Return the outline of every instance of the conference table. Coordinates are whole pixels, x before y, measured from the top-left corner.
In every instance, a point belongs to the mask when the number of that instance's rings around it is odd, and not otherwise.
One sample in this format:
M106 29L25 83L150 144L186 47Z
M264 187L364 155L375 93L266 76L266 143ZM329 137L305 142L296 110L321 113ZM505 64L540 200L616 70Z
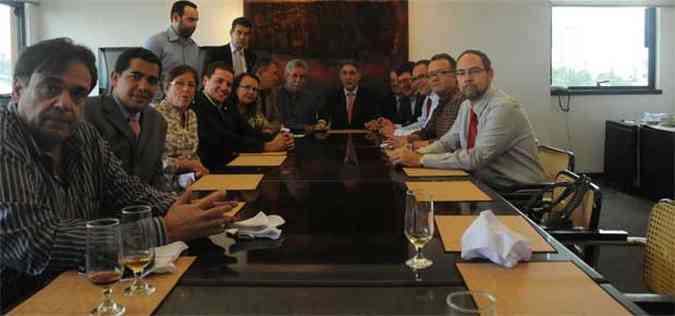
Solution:
M463 261L459 252L446 252L436 230L434 238L423 248L424 256L432 260L433 266L413 272L404 262L416 253L403 234L404 216L405 182L410 180L401 169L391 165L379 145L381 140L373 134L356 132L297 137L295 147L280 167L228 167L227 174L264 174L256 191L228 192L231 198L248 202L239 214L243 220L261 212L280 215L285 221L282 236L278 240L221 238L217 242L207 239L192 241L184 255L198 257L155 312L159 315L176 314L337 314L440 315L447 313L445 300L448 293L468 289L456 264ZM519 211L486 185L468 176L460 177L426 177L420 181L471 181L493 199L487 202L436 202L435 215L475 215L488 208L498 215L521 215ZM532 226L553 247L554 252L533 254L530 262L572 262L632 315L645 313L629 301L606 280L538 226ZM503 299L532 299L527 297L498 298Z

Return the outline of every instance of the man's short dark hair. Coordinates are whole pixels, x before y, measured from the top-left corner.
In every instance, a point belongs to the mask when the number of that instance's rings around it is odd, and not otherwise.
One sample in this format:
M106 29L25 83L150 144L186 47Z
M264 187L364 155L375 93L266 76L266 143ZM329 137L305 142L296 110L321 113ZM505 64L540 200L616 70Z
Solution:
M147 49L138 47L136 48L131 48L124 51L118 58L115 64L114 71L116 73L121 74L130 67L131 60L138 58L146 62L158 65L160 78L161 78L161 62L159 58L151 51Z
M192 7L196 10L197 9L197 5L190 1L182 0L180 1L176 1L172 6L170 13L170 19L172 19L174 14L176 14L179 16L183 16L185 9L186 6Z
M248 18L244 17L238 17L232 21L231 28L230 32L234 31L234 30L237 25L248 28L253 28L253 24L252 23Z
M468 49L463 52L459 55L458 60L462 58L464 55L468 54L472 54L477 56L480 58L483 65L486 71L491 70L492 68L491 61L487 55L483 52L479 50L472 49Z
M346 59L348 60L342 60L338 65L338 71L341 71L345 66L350 65L356 68L357 71L360 71L360 67L359 63L355 60L351 59Z
M234 71L232 67L228 64L222 61L217 61L212 63L211 63L207 66L203 75L203 77L209 78L214 74L216 70L220 69L229 72L234 75Z
M404 62L395 69L397 76L401 76L403 73L407 73L412 74L412 71L414 67L414 63L410 62Z
M98 79L95 56L91 50L84 46L75 44L70 38L56 38L58 39L45 40L25 48L21 53L15 65L13 79L28 82L34 72L43 73L61 74L66 71L67 67L73 63L80 63L87 67L91 78L90 92L95 87Z
M443 60L447 60L450 65L452 70L455 70L457 65L457 63L455 59L450 55L446 53L439 53L441 54L437 54L433 55L430 61Z
M265 70L270 66L276 63L274 59L266 56L262 56L257 58L255 66L254 65L252 74L257 74L260 72Z
M423 65L428 66L430 62L430 60L426 59L421 59L423 60L418 60L420 61L415 62L414 67L416 67L420 65Z

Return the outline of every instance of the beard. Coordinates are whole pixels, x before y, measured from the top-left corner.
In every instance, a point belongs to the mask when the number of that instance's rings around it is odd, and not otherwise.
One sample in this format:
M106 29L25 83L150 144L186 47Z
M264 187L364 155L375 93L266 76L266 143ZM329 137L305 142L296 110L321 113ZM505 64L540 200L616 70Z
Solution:
M177 30L178 35L185 38L189 38L194 33L196 29L195 27L189 28L190 27L186 27L182 24L179 24Z
M483 89L481 89L474 85L468 85L464 87L463 86L462 91L463 95L468 99L472 101L478 100L479 99L484 95L487 90L487 88Z
M40 116L35 124L29 124L32 133L38 143L48 148L57 145L66 141L71 137L77 123L76 116L72 113L67 113L59 108L52 108Z

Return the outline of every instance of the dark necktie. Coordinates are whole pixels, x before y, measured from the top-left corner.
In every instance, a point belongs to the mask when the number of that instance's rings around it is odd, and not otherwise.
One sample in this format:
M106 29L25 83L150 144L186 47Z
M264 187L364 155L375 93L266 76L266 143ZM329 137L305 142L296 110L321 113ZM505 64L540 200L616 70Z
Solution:
M477 129L478 121L476 113L474 111L473 107L471 107L469 115L469 123L467 145L468 149L472 149L475 145L475 141L477 134Z

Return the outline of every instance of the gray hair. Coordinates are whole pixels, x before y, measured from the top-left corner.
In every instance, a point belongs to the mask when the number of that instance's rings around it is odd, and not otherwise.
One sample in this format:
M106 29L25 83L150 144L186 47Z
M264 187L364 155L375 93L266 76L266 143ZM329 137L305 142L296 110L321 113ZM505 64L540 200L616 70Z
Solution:
M307 63L304 60L300 59L291 59L286 65L285 70L285 74L286 74L290 73L294 68L301 67L308 71L309 71L309 67Z

